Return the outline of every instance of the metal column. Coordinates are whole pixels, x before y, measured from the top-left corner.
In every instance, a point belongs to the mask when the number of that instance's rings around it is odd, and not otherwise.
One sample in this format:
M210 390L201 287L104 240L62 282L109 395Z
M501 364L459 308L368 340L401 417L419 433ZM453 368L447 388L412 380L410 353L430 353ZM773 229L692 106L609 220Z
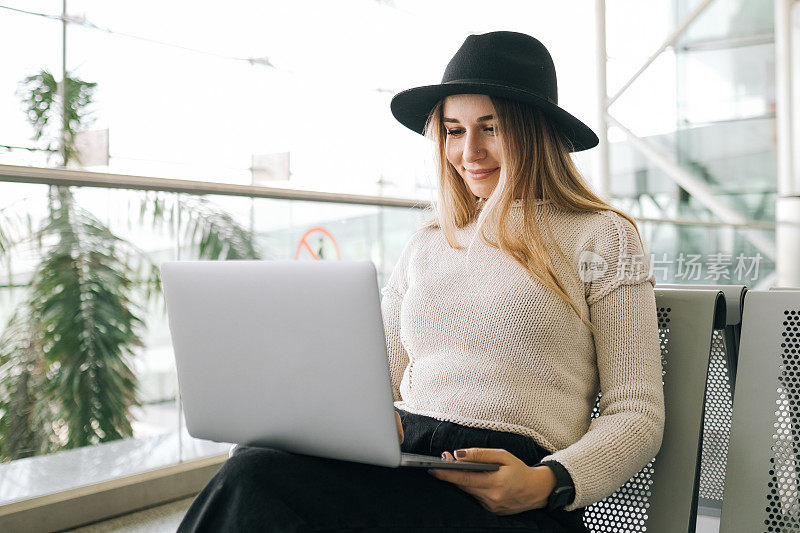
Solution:
M775 0L775 30L776 124L777 182L778 190L776 210L776 240L777 252L776 263L777 285L783 287L800 287L800 65L800 4L795 0Z
M694 196L698 201L723 221L737 225L747 222L747 218L728 205L726 201L715 196L707 185L690 173L681 168L679 164L643 139L638 137L610 114L608 109L655 60L663 52L675 43L680 36L705 10L715 0L701 0L691 13L682 20L673 31L611 98L606 95L605 80L598 80L597 89L599 105L605 116L599 123L601 141L606 138L608 125L614 125L625 133L632 145L641 153L665 172L665 174ZM605 0L596 0L597 55L598 76L605 77ZM767 257L772 258L776 256L775 247L770 240L757 231L752 230L743 233L744 237ZM609 191L602 189L604 179L607 187L608 176L603 174L602 165L608 165L608 147L598 156L597 167L602 194ZM790 4L794 0L779 0ZM793 203L795 211L800 211Z
M608 132L608 123L606 117L606 112L608 108L607 77L606 32L605 0L595 0L596 40L596 87L597 109L597 133L599 140L599 144L595 153L595 184L601 197L605 199L610 198L610 176Z

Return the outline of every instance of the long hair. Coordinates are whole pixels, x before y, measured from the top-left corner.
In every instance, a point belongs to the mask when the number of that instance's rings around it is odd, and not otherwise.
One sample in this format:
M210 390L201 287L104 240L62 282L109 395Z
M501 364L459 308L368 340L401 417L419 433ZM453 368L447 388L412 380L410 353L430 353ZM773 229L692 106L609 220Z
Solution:
M555 271L553 260L546 245L548 238L565 261L569 263L553 235L546 213L543 218L545 234L532 216L525 216L522 235L509 228L509 214L515 199L522 198L523 213L533 213L537 204L545 200L564 210L579 212L613 211L632 223L642 244L635 221L630 216L607 203L590 190L570 156L571 146L541 111L532 106L502 98L490 97L494 106L501 151L501 174L498 183L482 209L478 209L478 200L446 156L446 132L443 122L443 99L432 110L425 126L425 136L434 141L435 157L439 181L438 198L433 217L423 223L422 228L441 228L450 246L455 249L462 249L456 238L456 229L462 228L477 219L475 237L479 235L486 244L502 251L523 266L528 273L565 301L592 332L596 334L596 329L568 293ZM487 227L495 231L497 241L486 234Z

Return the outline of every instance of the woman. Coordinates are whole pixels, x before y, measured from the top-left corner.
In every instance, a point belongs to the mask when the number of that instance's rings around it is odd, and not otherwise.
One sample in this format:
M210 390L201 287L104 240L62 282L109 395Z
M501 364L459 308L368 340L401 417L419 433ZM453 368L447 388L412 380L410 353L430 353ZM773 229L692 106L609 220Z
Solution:
M392 100L392 112L401 123L433 140L438 154L440 186L436 216L411 237L383 291L382 305L392 383L403 451L502 465L495 473L440 470L393 469L294 455L270 449L240 448L195 501L180 529L185 530L344 531L487 531L521 529L528 531L583 531L582 508L611 494L655 456L661 444L664 416L660 353L653 285L634 220L602 201L587 188L568 154L598 144L592 130L557 106L555 70L548 51L536 38L511 31L469 36L448 65L441 84L402 91ZM597 417L589 423L599 388L602 392Z

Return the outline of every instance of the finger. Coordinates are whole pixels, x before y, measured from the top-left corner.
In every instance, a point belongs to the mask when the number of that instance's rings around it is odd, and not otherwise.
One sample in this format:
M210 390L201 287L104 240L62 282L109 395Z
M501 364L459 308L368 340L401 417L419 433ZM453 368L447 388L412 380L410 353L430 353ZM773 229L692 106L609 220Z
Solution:
M472 486L456 483L452 483L460 490L474 497L482 505L484 505L483 501L487 499L487 495L492 488L492 486ZM437 472L446 472L445 476L453 471L438 469ZM448 480L440 478L443 482ZM438 477L435 473L431 475ZM428 471L432 473L432 470Z
M429 469L428 472L435 477L440 480L452 483L463 489L470 488L480 489L481 488L487 488L493 486L492 480L487 478L495 472L473 472L449 469Z
M451 453L447 451L445 451L444 453L443 451L442 457L443 459L451 461L455 460L455 459Z
M521 461L505 449L475 448L468 448L463 449L455 450L455 456L458 461L473 462L480 462L493 464L508 465Z

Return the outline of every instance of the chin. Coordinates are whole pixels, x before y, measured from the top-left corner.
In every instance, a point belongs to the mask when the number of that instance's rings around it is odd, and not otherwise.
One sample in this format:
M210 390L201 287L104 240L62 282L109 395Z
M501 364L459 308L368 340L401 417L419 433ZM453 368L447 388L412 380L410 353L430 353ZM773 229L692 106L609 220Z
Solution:
M488 198L492 193L495 187L492 186L490 187L471 188L470 191L476 196L484 198Z
M461 176L471 193L477 197L488 198L497 186L499 180L494 180L490 183L486 183L481 181L474 181L462 175Z

